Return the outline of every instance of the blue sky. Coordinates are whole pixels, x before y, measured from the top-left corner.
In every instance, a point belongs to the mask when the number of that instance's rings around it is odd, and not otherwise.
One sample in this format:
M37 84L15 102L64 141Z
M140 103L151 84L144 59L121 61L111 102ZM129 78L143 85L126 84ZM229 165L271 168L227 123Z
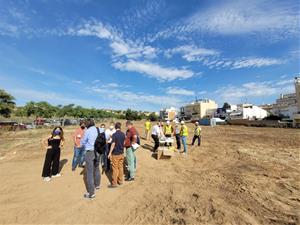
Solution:
M23 105L30 100L39 101L47 101L53 104L67 104L72 103L88 107L122 109L131 108L141 110L158 111L161 107L180 106L197 98L209 98L215 100L220 106L226 101L230 103L242 103L247 102L256 104L271 103L282 93L294 92L293 78L299 75L299 2L295 0L280 1L264 0L239 0L235 1L193 0L184 1L178 0L167 1L159 0L131 0L127 1L105 0L100 1L84 0L27 0L19 1L0 0L0 86L15 96L18 105Z

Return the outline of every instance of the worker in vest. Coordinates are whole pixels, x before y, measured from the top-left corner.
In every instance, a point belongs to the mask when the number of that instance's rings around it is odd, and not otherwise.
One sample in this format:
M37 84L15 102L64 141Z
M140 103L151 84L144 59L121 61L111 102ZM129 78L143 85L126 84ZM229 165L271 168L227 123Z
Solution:
M165 126L164 127L164 135L166 138L170 138L172 136L173 132L174 132L173 127L170 123L170 121L167 121ZM170 142L170 146L172 145ZM165 144L166 146L168 145L166 144Z
M186 126L184 121L181 121L181 125L180 134L183 146L184 146L184 150L183 153L186 154L187 154L187 144L188 130L187 126Z
M145 139L148 140L149 138L151 127L151 123L149 119L145 122Z
M198 140L198 146L200 146L201 142L201 127L200 127L198 122L196 122L195 125L194 137L193 138L192 145L194 145L194 143L196 140L197 138Z
M167 121L165 126L164 127L164 133L165 137L171 137L173 132L173 128L171 124L170 125L170 121Z

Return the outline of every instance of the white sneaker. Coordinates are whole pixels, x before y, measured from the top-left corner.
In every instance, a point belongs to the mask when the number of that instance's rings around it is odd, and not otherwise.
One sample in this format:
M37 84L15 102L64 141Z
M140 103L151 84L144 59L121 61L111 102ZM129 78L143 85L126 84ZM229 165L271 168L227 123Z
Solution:
M95 194L91 195L89 193L85 193L87 194L84 194L84 198L86 199L93 200L94 199L96 195Z
M52 181L51 180L51 178L49 177L45 177L42 179L46 182Z
M55 174L57 175L52 175L52 177L61 177L61 174L59 173Z

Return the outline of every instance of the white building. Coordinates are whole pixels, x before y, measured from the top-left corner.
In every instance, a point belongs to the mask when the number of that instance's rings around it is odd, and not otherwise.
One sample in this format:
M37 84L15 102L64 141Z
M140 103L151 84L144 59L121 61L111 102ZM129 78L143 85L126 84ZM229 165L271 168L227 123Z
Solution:
M177 115L177 109L175 107L171 107L169 108L164 108L160 110L159 115L160 119L165 120L171 120L169 121L175 120L175 119Z
M268 115L267 111L257 106L250 104L241 104L237 105L237 110L230 113L229 115L230 119L247 119L249 120L262 119L268 116Z
M294 125L297 127L300 127L300 77L295 77L295 85L296 99L297 107L297 111L293 116Z
M280 98L277 99L275 104L273 104L273 106L271 110L272 115L283 116L290 119L294 118L293 117L293 114L296 114L297 112L297 104L296 93L292 93L290 94L282 94L281 93Z
M215 101L208 99L201 99L186 105L180 108L180 115L181 117L189 120L189 119L198 121L200 119L206 117L212 118L213 117L215 112L217 109L217 105L215 102Z
M282 116L288 119L292 120L299 110L298 111L299 105L298 106L299 99L298 101L300 93L299 92L300 78L295 77L295 93L285 94L281 94L279 98L277 99L275 104L273 104L273 106L271 110L270 110L273 115ZM297 91L298 88L298 93Z

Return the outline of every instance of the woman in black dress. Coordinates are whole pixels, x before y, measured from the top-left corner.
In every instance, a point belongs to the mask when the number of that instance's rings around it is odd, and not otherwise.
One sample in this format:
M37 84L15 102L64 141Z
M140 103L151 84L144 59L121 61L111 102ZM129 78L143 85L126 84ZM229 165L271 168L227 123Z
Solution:
M42 174L43 180L49 182L51 179L51 177L57 177L61 176L59 173L59 167L60 155L61 147L63 147L64 142L63 129L60 127L55 127L52 132L51 136L47 139L44 142L45 148L47 149L47 153L46 153L44 165Z

